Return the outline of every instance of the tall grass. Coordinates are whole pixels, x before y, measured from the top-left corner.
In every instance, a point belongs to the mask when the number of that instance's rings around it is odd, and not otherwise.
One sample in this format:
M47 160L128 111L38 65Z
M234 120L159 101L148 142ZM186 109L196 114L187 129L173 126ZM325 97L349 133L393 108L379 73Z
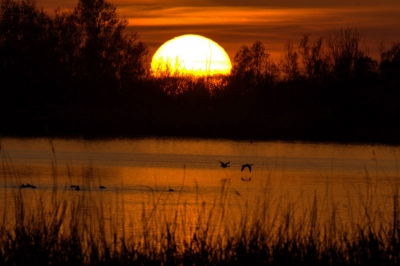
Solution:
M394 184L394 189L387 192L392 201L390 213L385 214L391 220L383 219L378 208L374 208L373 185L367 173L366 187L369 191L356 207L362 214L356 219L349 220L347 224L341 218L334 199L320 203L316 191L307 207L299 211L296 201L277 200L268 195L266 186L263 195L256 203L243 200L239 219L231 219L229 204L232 194L229 181L222 182L221 191L210 206L198 199L194 208L185 203L178 192L177 197L170 197L171 204L161 204L161 199L155 190L150 190L150 197L143 205L141 215L132 216L126 212L123 190L115 192L115 204L107 204L97 197L95 192L90 190L77 191L66 189L57 189L57 162L55 154L52 162L54 185L50 197L40 192L33 192L35 197L28 197L27 191L18 187L21 182L18 172L14 168L10 159L3 151L1 173L4 184L5 202L10 198L14 205L5 205L0 226L0 263L4 265L192 265L377 265L396 265L400 263L399 185Z

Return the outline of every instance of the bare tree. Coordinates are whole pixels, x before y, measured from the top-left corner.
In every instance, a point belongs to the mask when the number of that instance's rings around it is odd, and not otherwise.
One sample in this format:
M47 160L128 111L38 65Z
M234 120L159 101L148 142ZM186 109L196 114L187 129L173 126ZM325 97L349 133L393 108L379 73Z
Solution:
M251 64L250 66L252 70L254 79L253 82L255 86L259 86L260 85L264 82L265 74L265 68L266 60L268 59L269 55L269 54L265 52L265 48L261 41L256 41L252 46L250 49L252 58Z
M265 51L265 47L261 41L257 41L250 47L246 46L242 46L235 56L234 61L234 65L231 72L236 82L241 84L243 92L248 92L256 90L258 88L263 88L271 85L275 82L278 75L278 71L277 67L274 63L269 57L270 55Z
M128 23L126 19L122 19L118 18L115 7L111 4L103 0L79 0L76 8L71 12L66 12L56 11L54 22L55 27L58 37L58 49L62 58L61 60L67 64L71 74L81 80L86 80L91 83L100 86L119 87L135 80L140 79L146 74L146 64L148 49L142 42L138 41L138 37L137 33L126 34L125 30Z
M252 81L253 76L253 72L251 68L253 58L251 52L251 51L248 46L245 45L244 44L236 54L234 60L234 64L231 71L231 75L235 78L236 83L240 83L243 87L241 90L247 91L247 87L246 84L250 84ZM238 85L239 84L235 84L237 88Z
M385 79L391 79L396 76L398 80L399 79L400 69L400 43L394 43L391 49L386 51L387 52L382 52L381 57L381 61L379 66L381 73L382 77Z
M309 44L309 38L310 34L304 34L300 41L299 48L299 52L301 56L304 69L304 74L307 79L312 80L320 80L328 74L329 68L329 58L324 50L323 43L323 38L319 37L316 42L312 45Z
M329 35L328 42L329 51L332 61L333 73L336 78L340 80L348 80L354 78L356 73L356 69L357 61L364 56L366 49L362 42L362 35L357 29L352 27L349 27L344 29L334 30L333 33Z
M81 48L84 41L83 36L82 30L80 26L77 22L75 17L72 12L63 12L59 9L55 10L54 25L54 30L57 37L57 44L55 48L58 53L59 58L60 62L65 66L65 70L69 73L68 74L74 77L79 76L81 71L83 71L81 63L79 59L81 56Z
M24 90L24 93L13 94L21 99L24 98L28 101L35 101L36 98L43 98L48 96L46 95L55 91L51 90L53 78L56 74L57 64L57 60L53 50L55 38L52 33L53 24L50 17L41 9L37 8L35 2L30 0L26 1L15 2L11 0L1 0L0 5L0 78L2 82L0 90L4 92L3 96L10 93L10 86L13 91Z
M293 45L290 41L286 43L284 54L284 59L280 61L281 68L285 76L285 80L288 81L294 81L300 79L301 75L300 74L300 70L298 60L298 53L294 50Z

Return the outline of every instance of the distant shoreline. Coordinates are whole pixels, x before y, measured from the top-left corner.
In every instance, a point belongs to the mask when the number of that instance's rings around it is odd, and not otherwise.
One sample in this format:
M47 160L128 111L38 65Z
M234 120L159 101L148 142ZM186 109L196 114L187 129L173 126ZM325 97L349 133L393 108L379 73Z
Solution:
M294 142L325 143L352 144L381 145L400 145L400 139L395 137L400 136L400 129L396 129L386 136L380 136L378 140L372 134L366 134L360 137L353 135L324 135L326 136L321 135L313 137L309 136L304 137L296 136L292 133L290 137L288 135L284 135L280 138L275 135L262 135L262 132L250 134L246 134L245 132L238 132L235 134L219 134L214 132L202 135L194 133L188 134L179 134L175 132L168 132L164 134L154 132L145 134L141 132L137 134L130 134L123 132L109 134L79 133L64 133L42 134L25 132L23 133L0 133L0 138L50 138L73 139L98 140L119 139L130 139L153 138L168 138L191 139L221 139L237 141L249 141L253 142L258 141L271 141Z

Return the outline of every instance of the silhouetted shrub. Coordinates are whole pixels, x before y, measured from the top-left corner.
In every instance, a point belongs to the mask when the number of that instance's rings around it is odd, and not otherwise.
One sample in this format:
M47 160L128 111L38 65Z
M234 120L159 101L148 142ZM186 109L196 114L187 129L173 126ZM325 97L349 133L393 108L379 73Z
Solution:
M390 50L386 51L381 54L381 61L379 67L383 79L387 80L391 80L394 78L399 76L400 72L400 43L395 43Z

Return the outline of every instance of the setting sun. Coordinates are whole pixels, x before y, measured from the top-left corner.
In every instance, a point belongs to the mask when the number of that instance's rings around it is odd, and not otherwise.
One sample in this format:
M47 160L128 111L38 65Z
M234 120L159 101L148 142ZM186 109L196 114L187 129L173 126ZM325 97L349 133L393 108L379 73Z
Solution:
M186 74L190 74L198 76L221 74L229 74L232 66L229 57L223 48L215 42L205 37L198 35L181 35L183 36L176 37L166 42L157 50L152 59L151 68L156 76L169 71L172 73Z

